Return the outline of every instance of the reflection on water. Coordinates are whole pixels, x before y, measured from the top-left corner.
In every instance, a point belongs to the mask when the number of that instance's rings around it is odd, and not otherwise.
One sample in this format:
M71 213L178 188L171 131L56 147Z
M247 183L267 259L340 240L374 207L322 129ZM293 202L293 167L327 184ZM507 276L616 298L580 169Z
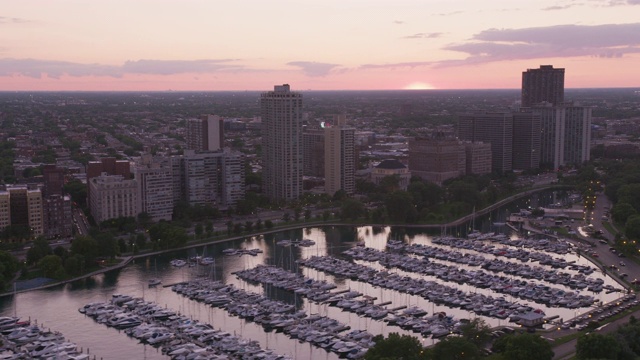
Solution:
M416 305L432 313L443 311L458 318L467 318L477 316L465 310L449 308L431 303L423 298L376 287L366 283L334 276L318 271L298 266L296 259L327 255L342 258L342 252L362 240L366 246L383 250L388 239L402 240L408 243L431 245L431 237L444 233L463 236L471 227L484 231L504 231L493 224L503 222L509 213L530 206L545 205L564 201L566 194L544 193L519 201L485 215L474 222L456 227L425 232L420 229L379 227L331 227L298 229L190 249L137 260L125 268L53 288L22 293L0 299L0 315L13 314L36 321L54 330L60 331L69 339L99 358L110 359L134 358L141 359L165 359L158 349L139 343L122 332L96 323L78 312L78 308L92 301L107 301L114 292L142 297L219 328L258 341L263 348L275 349L277 353L293 355L297 359L337 359L336 355L289 338L281 333L265 333L260 326L229 315L222 309L214 308L185 298L162 286L150 289L146 285L149 278L160 277L165 286L203 276L220 280L245 290L265 294L271 298L293 304L309 313L325 315L349 324L354 329L365 329L375 334L394 332L413 334L380 321L358 316L324 304L316 304L290 292L263 285L250 284L237 278L234 272L265 264L274 265L316 279L324 280L337 284L337 290L352 289L376 298L376 303L391 301L392 307ZM189 258L194 256L214 257L214 265L176 268L168 263L173 258ZM554 308L534 304L536 308L543 308L548 316L557 315L567 320L590 309L584 308L575 310ZM222 251L228 248L260 248L263 252L254 256L224 256ZM308 238L316 242L310 247L280 246L276 244L279 240ZM488 289L475 289L468 285L453 283L446 284L466 292L493 292ZM617 299L619 293L589 294L604 303ZM565 256L566 260L588 265L588 260L571 254ZM484 318L492 326L508 324L508 320ZM604 283L620 288L611 278L607 276ZM431 344L433 340L423 339L423 344ZM603 276L595 272L591 277ZM524 300L514 299L524 304Z

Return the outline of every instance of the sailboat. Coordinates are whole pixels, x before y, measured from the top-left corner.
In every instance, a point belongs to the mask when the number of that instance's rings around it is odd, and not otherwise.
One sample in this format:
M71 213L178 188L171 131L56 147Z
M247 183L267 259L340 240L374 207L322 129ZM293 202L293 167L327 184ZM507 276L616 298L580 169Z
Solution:
M157 275L157 259L154 259L155 277L148 280L148 286L150 287L154 287L162 283L160 279Z

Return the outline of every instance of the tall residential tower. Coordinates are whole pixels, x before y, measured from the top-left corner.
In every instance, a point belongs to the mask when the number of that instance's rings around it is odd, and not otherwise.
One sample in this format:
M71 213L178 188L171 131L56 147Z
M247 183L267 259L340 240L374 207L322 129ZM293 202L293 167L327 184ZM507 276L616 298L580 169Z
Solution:
M263 193L272 200L290 200L297 199L302 192L303 162L302 133L302 94L290 91L290 86L287 84L279 86L275 86L273 91L261 93L262 143L263 180Z
M564 101L564 80L565 68L555 68L551 65L541 65L539 69L529 69L522 73L522 88L521 99L522 107L528 107L545 102L555 105L561 105Z

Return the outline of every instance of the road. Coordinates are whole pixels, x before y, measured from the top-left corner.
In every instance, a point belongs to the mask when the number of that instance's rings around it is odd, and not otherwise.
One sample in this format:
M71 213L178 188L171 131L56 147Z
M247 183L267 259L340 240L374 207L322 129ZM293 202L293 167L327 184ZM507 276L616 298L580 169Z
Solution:
M640 278L640 265L629 259L620 257L609 249L614 245L615 235L608 232L602 223L602 218L611 206L611 204L604 194L599 194L596 199L596 203L590 220L594 229L602 231L602 237L607 240L608 244L602 244L596 241L596 247L582 247L588 254L598 254L597 259L605 266L616 265L617 270L607 269L607 274L620 280L619 274L627 273L629 278L634 279ZM574 355L577 343L577 339L558 346L553 349L555 353L554 360L558 359L569 359ZM621 325L628 322L630 316L634 314L637 318L639 312L635 312L615 321L600 329L597 333L607 334L615 331ZM548 334L549 337L556 338L564 336L572 333L576 330L563 330L559 331L554 331ZM583 226L585 224L579 223L573 227ZM620 266L620 261L624 262L625 266Z

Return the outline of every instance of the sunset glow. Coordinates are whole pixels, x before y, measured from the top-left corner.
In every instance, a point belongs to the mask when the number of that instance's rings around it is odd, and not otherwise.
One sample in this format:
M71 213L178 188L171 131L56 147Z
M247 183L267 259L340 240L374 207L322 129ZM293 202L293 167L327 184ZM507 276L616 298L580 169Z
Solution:
M293 2L281 0L214 1L96 0L92 2L32 0L5 3L0 21L0 90L265 90L274 84L288 82L298 89L328 90L337 89L422 89L519 88L521 71L544 64L566 68L567 87L639 87L638 76L631 76L640 61L640 25L638 18L640 4L637 0L595 1L562 3L552 0L530 2L403 0L399 2L339 0Z

